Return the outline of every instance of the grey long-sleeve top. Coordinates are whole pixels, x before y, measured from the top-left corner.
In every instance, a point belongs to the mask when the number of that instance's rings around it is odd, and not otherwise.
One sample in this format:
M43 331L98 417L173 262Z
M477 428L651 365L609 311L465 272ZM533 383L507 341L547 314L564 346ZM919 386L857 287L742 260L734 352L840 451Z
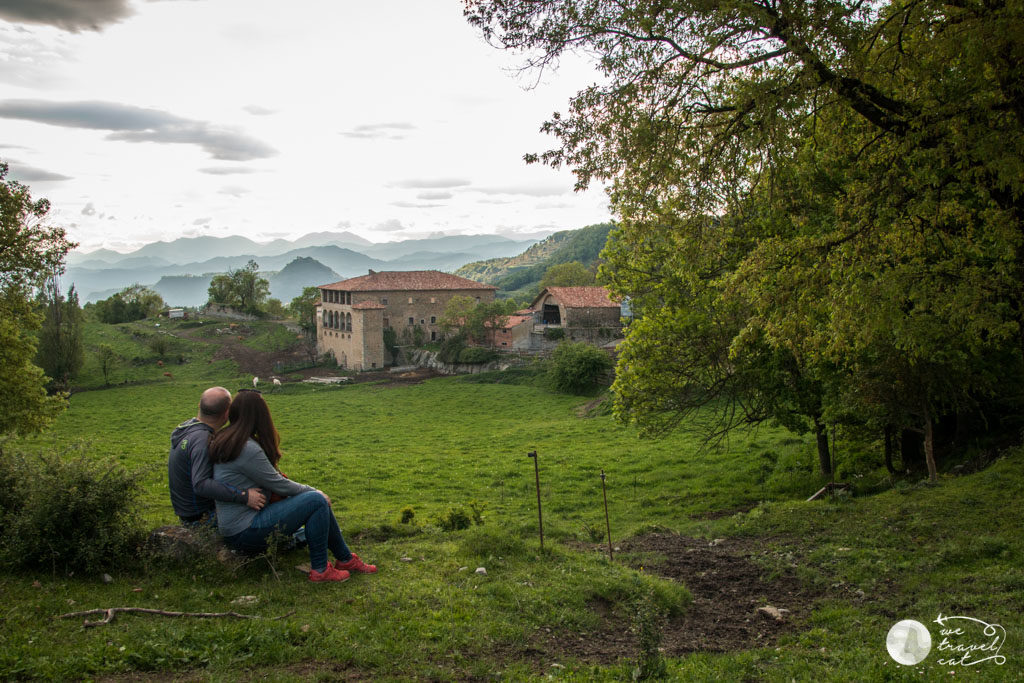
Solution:
M168 464L169 486L171 500L175 513L182 518L192 518L213 511L216 500L245 504L247 500L246 489L233 489L213 479L213 468L208 457L208 441L214 430L194 417L180 424L172 433Z
M255 487L287 497L317 489L290 480L281 475L273 466L258 443L251 439L245 445L238 457L228 463L215 463L214 468L214 478L228 486L242 490ZM217 501L216 506L219 533L223 536L232 536L250 527L258 512L246 505L231 502Z

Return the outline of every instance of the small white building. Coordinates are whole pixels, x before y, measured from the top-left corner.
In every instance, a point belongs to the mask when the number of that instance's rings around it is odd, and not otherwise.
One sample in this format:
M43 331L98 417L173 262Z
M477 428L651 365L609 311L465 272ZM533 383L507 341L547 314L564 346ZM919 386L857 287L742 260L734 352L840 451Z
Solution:
M185 313L183 308L170 308L167 313L169 319L180 319L185 317Z

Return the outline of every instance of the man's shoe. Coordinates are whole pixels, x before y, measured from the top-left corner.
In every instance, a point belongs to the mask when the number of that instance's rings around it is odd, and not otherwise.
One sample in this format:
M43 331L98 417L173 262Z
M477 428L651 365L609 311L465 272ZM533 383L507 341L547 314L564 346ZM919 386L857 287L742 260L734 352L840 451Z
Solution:
M366 564L353 552L349 561L343 562L337 559L334 565L336 569L348 572L371 573L376 573L378 568L374 565Z
M309 576L310 582L325 582L329 581L342 582L349 579L350 573L347 571L337 569L334 565L328 564L323 572L311 569Z

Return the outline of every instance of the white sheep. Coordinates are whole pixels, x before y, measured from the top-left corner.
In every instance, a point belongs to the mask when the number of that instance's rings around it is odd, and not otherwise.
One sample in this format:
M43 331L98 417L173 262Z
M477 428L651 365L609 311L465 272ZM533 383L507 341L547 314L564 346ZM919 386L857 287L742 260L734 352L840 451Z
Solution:
M258 376L254 376L252 382L254 391L258 389L258 387L259 380Z
M275 391L282 386L282 385L281 381L277 378L276 377L272 379L273 386L275 390Z

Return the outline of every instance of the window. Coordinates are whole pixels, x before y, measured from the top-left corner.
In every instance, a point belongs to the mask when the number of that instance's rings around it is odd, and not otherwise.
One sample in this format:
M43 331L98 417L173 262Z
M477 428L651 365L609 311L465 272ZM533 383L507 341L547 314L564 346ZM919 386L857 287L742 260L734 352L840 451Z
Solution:
M411 304L413 304L414 303L414 299L411 297L408 298L408 303Z
M437 332L435 331L431 331L431 341L436 341L437 336Z
M431 316L430 321L431 324L435 324L436 322L436 316Z
M436 298L434 297L430 297L430 302L431 304L435 304L436 302Z
M409 317L408 320L408 324L411 326L415 324L414 322L414 318L413 317Z
M421 319L420 322L421 325L425 324L425 320L423 319Z
M380 299L380 303L383 305L387 305L388 303L388 298L386 297L384 297Z

